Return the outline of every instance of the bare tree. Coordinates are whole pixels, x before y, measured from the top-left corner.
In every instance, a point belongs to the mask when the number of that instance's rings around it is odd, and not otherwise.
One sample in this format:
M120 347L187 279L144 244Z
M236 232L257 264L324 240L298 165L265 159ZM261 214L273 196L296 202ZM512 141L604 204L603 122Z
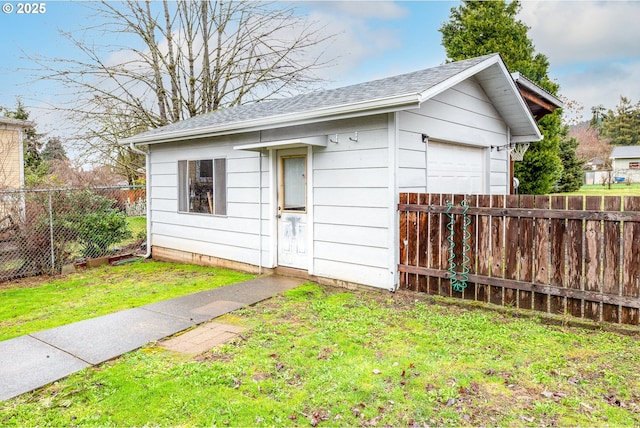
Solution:
M581 124L573 127L569 133L569 137L575 137L579 144L576 150L576 155L582 160L589 161L595 158L600 158L603 162L607 162L612 149L609 143L610 139L602 137L598 129L589 125L586 121Z
M332 62L325 58L325 48L333 39L323 28L284 3L246 2L215 0L199 1L157 2L147 1L107 2L90 4L103 24L84 33L98 35L91 43L71 33L62 33L83 55L84 59L33 58L39 66L40 78L58 81L77 94L72 104L55 107L64 109L87 131L79 138L93 150L101 144L112 148L118 140L148 128L154 128L218 109L249 102L257 102L314 88L321 82L318 72ZM111 41L115 39L125 39L126 46L112 46L108 49L95 44L99 39ZM110 159L117 159L119 154L111 152ZM105 140L105 129L112 134Z

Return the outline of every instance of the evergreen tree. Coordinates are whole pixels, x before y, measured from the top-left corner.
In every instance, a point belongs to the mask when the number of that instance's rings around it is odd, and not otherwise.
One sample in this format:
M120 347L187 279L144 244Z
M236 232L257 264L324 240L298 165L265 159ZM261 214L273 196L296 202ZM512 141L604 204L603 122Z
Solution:
M520 180L519 193L524 194L545 194L550 193L553 189L554 184L561 176L563 169L562 163L558 154L562 135L559 131L562 129L561 118L561 113L557 111L542 118L538 124L543 136L543 140L538 142L532 143L525 155L523 161L514 163L514 175Z
M45 145L41 153L41 158L46 161L57 160L63 161L67 161L68 159L66 152L59 138L55 137L49 139Z
M591 109L592 115L592 117L589 123L590 127L594 128L595 129L600 127L604 118L605 114L605 110L604 106L601 104L597 106L593 106Z
M640 144L640 103L632 104L631 100L621 95L619 103L614 110L609 110L602 118L600 126L601 134L605 137L610 138L610 144L624 146Z
M561 192L573 192L579 190L584 181L584 172L583 170L584 160L580 160L576 155L576 150L579 144L578 140L574 138L567 138L566 137L561 140L560 147L560 155L563 165L563 169L561 177L556 184L556 191Z
M516 17L521 8L520 2L515 0L508 3L504 0L482 2L464 1L461 6L451 9L450 21L442 25L440 31L444 37L442 43L445 48L449 62L499 52L511 73L517 71L555 96L560 86L548 78L549 61L546 56L535 52L535 48L528 36L528 27ZM532 143L526 153L522 162L516 162L514 174L520 179L520 188L521 193L542 194L550 192L555 182L561 177L562 165L559 153L563 130L561 119L561 112L557 110L540 121L539 126L544 137L544 141Z

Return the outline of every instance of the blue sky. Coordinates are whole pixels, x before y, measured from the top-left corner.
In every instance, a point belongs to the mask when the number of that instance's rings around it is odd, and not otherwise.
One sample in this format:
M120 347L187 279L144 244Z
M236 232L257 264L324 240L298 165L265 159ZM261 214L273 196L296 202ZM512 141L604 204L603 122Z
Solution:
M548 56L551 63L550 74L561 86L561 94L580 103L584 107L583 118L589 119L591 106L602 104L607 108L614 108L621 94L640 102L640 24L640 2L617 2L525 1L519 18L531 27L529 34L539 52ZM327 87L335 87L434 66L445 62L445 55L438 29L449 17L450 8L460 4L455 1L421 1L399 2L376 1L348 2L310 1L298 3L310 18L325 24L328 30L339 35L328 53L340 56L335 66L326 71ZM13 12L0 14L0 36L4 42L0 60L0 105L14 107L16 97L20 96L31 112L41 131L59 134L65 126L56 114L41 109L66 101L59 95L65 91L53 83L45 81L35 82L28 69L35 66L24 56L74 57L77 51L60 35L58 31L74 32L96 23L87 2L62 0L44 1L46 12L40 15L17 15L17 1L0 0L0 6L11 3Z

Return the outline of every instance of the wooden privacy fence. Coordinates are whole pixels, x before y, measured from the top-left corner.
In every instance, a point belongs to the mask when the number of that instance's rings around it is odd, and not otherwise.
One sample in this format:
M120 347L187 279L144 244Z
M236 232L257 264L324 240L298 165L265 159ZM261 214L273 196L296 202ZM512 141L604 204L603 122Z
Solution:
M566 314L591 320L638 325L640 304L640 197L493 195L456 195L401 193L398 207L400 220L400 287L409 290L559 314ZM454 283L463 284L461 293L452 287L452 278ZM468 260L463 259L464 245L468 245ZM451 237L454 244L451 252Z

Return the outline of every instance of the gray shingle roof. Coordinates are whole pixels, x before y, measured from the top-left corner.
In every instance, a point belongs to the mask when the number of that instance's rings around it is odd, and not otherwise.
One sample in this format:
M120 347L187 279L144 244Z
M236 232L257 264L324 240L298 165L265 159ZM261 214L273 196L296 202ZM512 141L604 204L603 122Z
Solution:
M640 158L640 146L615 146L612 151L610 158L614 159L627 158Z
M160 137L165 134L186 131L195 131L202 128L242 122L290 114L309 112L349 104L412 94L419 94L473 66L478 64L497 54L493 54L446 64L423 70L362 83L340 88L317 91L284 99L248 104L226 109L222 109L178 122L140 134L134 138L151 137Z

